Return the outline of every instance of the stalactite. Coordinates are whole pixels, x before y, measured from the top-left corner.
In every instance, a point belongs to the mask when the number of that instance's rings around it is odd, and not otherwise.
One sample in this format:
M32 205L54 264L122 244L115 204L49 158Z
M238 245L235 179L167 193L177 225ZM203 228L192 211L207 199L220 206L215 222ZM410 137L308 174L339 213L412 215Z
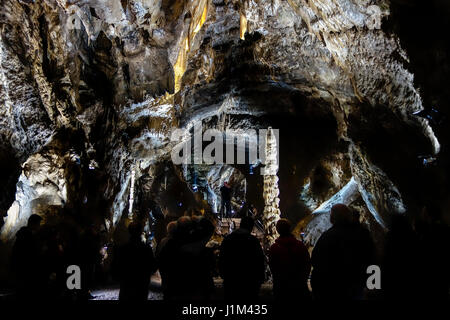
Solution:
M244 13L241 13L240 16L240 39L244 40L245 38L245 33L247 32L248 24L247 19Z
M196 35L201 29L203 25L206 21L208 10L208 1L204 0L200 0L197 5L194 9L192 13L192 19L189 27L189 31L182 43L178 56L176 63L174 64L175 82L175 93L181 89L181 81L184 74L186 70L187 64L187 56L190 51L192 43Z

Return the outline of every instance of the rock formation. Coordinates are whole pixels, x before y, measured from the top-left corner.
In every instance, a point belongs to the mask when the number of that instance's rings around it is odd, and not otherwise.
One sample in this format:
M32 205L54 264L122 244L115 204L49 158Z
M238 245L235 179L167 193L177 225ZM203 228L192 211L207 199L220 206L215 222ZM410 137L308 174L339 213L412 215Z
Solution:
M264 186L263 190L264 204L263 219L262 217L265 233L265 237L266 247L269 248L275 241L278 235L276 229L276 223L279 219L281 214L279 207L279 199L278 176L277 176L279 164L278 163L278 144L273 128L268 128L265 141L265 165L263 175L264 173Z

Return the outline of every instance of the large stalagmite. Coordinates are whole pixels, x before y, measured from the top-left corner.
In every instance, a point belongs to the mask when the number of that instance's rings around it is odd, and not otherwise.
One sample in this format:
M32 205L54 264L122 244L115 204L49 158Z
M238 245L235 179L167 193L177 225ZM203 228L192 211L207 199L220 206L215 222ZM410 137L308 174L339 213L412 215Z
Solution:
M263 191L264 203L263 220L265 235L265 242L267 249L272 244L273 244L277 236L276 223L280 217L279 200L278 176L277 176L279 164L278 163L278 152L279 144L272 128L268 128L265 140L265 165L263 169L264 171L264 187Z

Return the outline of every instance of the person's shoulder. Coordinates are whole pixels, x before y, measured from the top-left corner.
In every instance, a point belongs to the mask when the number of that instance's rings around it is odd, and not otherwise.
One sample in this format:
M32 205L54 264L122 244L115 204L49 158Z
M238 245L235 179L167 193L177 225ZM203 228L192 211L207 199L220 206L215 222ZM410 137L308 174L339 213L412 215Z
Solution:
M334 236L336 233L336 228L334 227L332 227L327 230L323 232L319 238L319 240L323 239L322 240L327 238L330 237Z
M22 233L29 231L29 227L28 226L24 226L20 228L17 232L17 234Z
M29 229L27 226L23 226L25 227L21 227L17 232L16 235L16 239L24 237L29 235L30 234Z
M304 242L294 237L294 240L292 240L296 243L295 244L297 247L306 248L306 246Z
M271 250L279 247L280 245L278 241L277 242L278 238L269 248Z
M250 233L247 236L248 241L252 242L253 244L258 246L261 247L261 244L258 238Z
M221 243L222 247L225 244L229 243L231 241L235 238L235 235L233 233L229 233L231 234L226 235L223 239Z
M139 245L139 246L142 250L151 251L152 251L152 247L148 244L144 242L140 242Z
M315 247L319 246L324 243L326 243L333 242L336 237L337 239L338 235L338 230L335 230L337 229L333 227L323 232L318 239L316 243Z
M226 239L228 239L228 241L241 241L246 239L247 238L247 234L240 229L236 229L227 236Z
M272 244L269 249L269 254L275 254L281 249L281 245L278 243L276 242Z
M222 242L223 243L227 243L225 244L232 243L246 241L248 241L250 233L244 232L240 229L237 229L235 230L226 236L224 238Z

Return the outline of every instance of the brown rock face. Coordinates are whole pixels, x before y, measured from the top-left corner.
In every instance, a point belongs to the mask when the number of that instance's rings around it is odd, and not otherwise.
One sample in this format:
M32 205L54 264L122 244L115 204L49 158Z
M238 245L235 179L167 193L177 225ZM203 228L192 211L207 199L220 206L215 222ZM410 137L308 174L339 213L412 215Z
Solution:
M144 0L79 1L57 0L26 1L3 0L0 16L0 148L1 180L0 209L9 211L0 235L9 240L32 213L56 217L67 210L82 215L81 224L96 223L113 232L123 217L140 218L159 208L166 216L180 216L191 209L215 212L220 204L220 186L225 180L232 179L235 195L234 210L239 210L243 201L252 202L260 213L264 212L263 180L258 171L251 175L249 165L176 165L170 160L174 144L170 137L176 128L189 129L201 123L202 129L235 130L243 134L250 129L280 128L278 184L280 213L304 227L310 239L317 239L327 223L327 212L312 213L328 200L329 205L351 181L353 194L345 199L355 207L362 208L364 221L386 228L392 213L413 212L434 194L435 189L420 191L438 175L447 158L429 170L420 163L418 156L437 157L443 149L431 126L433 122L412 114L426 108L410 66L421 59L416 48L412 48L416 60L411 61L396 31L402 32L403 17L397 13L402 4L385 0L289 0L285 1L229 0L156 1ZM443 177L437 186L443 191L449 183ZM446 199L446 192L440 192L435 201Z

